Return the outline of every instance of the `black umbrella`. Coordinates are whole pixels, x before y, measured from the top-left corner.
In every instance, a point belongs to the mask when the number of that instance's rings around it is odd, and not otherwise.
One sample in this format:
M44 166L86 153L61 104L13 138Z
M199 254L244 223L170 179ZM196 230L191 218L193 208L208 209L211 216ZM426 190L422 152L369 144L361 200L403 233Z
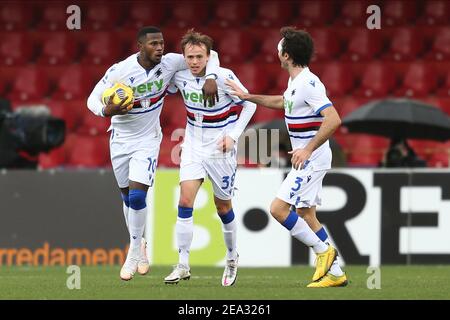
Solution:
M386 99L371 102L362 106L349 114L344 118L342 123L352 132L366 133L385 136L390 138L419 139L426 139L444 141L450 139L450 120L448 115L439 109L419 101L408 99Z

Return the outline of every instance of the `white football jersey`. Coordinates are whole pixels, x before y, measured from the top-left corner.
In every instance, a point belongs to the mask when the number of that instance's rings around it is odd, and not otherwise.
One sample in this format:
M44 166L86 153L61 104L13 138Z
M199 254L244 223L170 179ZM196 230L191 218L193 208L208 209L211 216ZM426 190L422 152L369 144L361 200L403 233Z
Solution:
M304 148L316 134L323 120L323 116L319 114L322 110L332 105L331 101L327 98L325 87L318 77L309 70L309 68L304 68L292 81L289 77L288 87L283 96L284 100L285 116L285 120L293 150L299 148ZM314 170L325 170L331 168L331 151L328 140L314 151L309 159Z
M111 127L114 131L115 138L133 140L136 138L147 137L149 133L161 130L160 125L159 118L169 83L175 73L176 72L187 68L183 55L174 53L170 53L163 55L160 63L154 66L151 70L147 70L138 63L138 52L109 68L103 78L99 81L88 99L88 107L96 115L102 116L103 105L101 101L102 94L107 88L112 87L114 83L119 82L131 87L134 93L135 101L133 109L124 115L116 115L111 118ZM218 67L218 58L213 59L213 65Z
M256 104L242 100L235 96L229 94L229 88L224 84L225 79L230 79L235 81L243 90L247 91L236 76L231 70L224 68L219 68L217 83L218 87L219 101L212 107L204 105L202 90L205 81L205 77L197 77L193 75L189 69L177 72L172 80L173 85L168 90L172 93L176 90L174 86L179 90L183 98L186 109L187 120L185 136L183 146L183 152L188 152L192 151L197 155L204 157L216 157L224 154L218 148L217 142L227 135L234 139L236 142L250 120L256 109ZM238 112L242 105L243 108L239 117Z

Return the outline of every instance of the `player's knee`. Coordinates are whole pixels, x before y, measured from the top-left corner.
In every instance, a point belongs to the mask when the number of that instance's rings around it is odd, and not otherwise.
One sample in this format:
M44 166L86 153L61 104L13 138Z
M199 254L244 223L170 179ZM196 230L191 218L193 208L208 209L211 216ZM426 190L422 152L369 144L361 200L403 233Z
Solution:
M192 208L193 206L194 200L189 197L182 195L181 195L179 200L179 204L177 204L181 207L187 207Z
M214 197L214 201L215 203L216 209L219 215L225 214L229 212L232 208L232 204L230 200L222 200L216 197Z
M270 208L270 212L273 217L278 220L278 219L281 215L281 209L274 200L271 204Z
M129 193L129 207L135 210L140 210L146 207L146 198L147 192L143 190L136 189L132 189Z

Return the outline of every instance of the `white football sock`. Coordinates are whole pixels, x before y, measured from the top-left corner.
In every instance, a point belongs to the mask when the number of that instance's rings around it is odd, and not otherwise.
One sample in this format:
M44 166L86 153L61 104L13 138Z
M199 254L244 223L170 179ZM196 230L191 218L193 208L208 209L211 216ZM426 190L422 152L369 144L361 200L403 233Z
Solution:
M136 210L130 207L129 212L128 218L129 222L130 242L130 249L140 248L141 243L141 239L144 231L146 220L147 211L147 207L139 210Z
M177 244L179 251L179 263L184 265L189 266L189 254L192 241L193 237L193 231L194 227L193 222L193 218L192 216L188 218L183 218L177 217L176 228Z
M299 216L294 226L290 231L291 235L309 247L311 247L315 253L323 253L328 249L328 245L321 241L304 220Z
M129 226L129 208L123 201L123 210L125 221L125 222L128 230Z
M235 260L237 256L236 245L236 231L237 229L235 219L232 220L232 221L226 224L222 223L222 229L224 237L226 248L227 246L227 260Z

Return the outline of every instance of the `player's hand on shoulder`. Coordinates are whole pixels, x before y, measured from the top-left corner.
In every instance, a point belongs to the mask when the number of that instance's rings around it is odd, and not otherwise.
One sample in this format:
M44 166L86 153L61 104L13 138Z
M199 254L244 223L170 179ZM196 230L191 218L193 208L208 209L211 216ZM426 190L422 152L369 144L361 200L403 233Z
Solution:
M240 88L237 83L232 80L228 79L226 79L225 82L225 84L231 88L228 93L237 97L243 100L246 100L246 95L247 93Z
M202 91L204 99L204 107L211 106L209 107L214 106L216 102L219 102L218 86L217 85L216 80L212 79L206 79L202 89Z
M230 136L221 137L223 138L218 141L218 149L224 153L231 151L234 147L235 142Z
M104 115L110 117L110 116L127 114L132 108L132 102L125 104L125 102L128 98L129 97L125 96L118 105L113 103L113 99L115 95L115 92L110 98L107 104L104 109Z

